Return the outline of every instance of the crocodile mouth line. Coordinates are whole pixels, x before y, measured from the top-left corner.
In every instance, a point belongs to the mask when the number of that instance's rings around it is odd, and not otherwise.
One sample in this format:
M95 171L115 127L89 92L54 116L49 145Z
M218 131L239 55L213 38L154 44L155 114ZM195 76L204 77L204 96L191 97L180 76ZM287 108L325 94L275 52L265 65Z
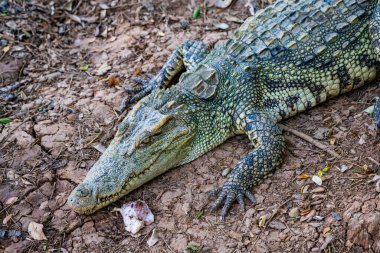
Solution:
M77 208L77 211L86 214L90 214L103 207L108 205L109 204L114 202L131 191L129 188L130 188L131 182L132 184L135 180L137 181L143 176L151 171L153 167L152 166L157 160L161 155L163 151L167 149L172 143L176 141L180 141L182 136L183 136L189 133L184 133L175 138L162 149L160 153L155 156L155 157L156 158L151 160L148 166L140 172L138 174L134 174L128 178L122 186L120 191L113 194L101 197L97 197L96 201L97 201L96 205L92 207L89 207Z
M151 166L153 163L160 156L158 155L156 159L145 169L138 174L136 176L136 173L132 179L132 181L130 177L124 184L119 192L106 196L101 197L97 197L96 201L96 205L92 207L87 207L77 208L76 211L85 214L90 214L103 207L108 205L109 204L114 202L129 192L129 187L131 183L135 179L137 179L144 175L145 173L150 171Z

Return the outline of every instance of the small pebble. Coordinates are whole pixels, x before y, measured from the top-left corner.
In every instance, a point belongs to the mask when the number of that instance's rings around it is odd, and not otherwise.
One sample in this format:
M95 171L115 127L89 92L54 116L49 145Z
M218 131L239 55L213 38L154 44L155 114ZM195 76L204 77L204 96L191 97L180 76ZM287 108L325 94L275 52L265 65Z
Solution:
M325 192L325 188L323 187L318 187L316 188L312 190L311 189L311 193L320 193Z
M340 221L342 220L342 218L339 214L335 212L331 212L331 215L335 220Z
M58 32L61 36L62 35L65 33L65 26L60 26L58 30Z
M340 171L343 173L349 169L348 166L343 164L342 166L341 164Z
M296 207L292 208L289 212L289 217L294 218L298 218L300 216L299 209Z
M295 193L297 194L293 194L292 196L294 200L302 200L303 198L301 194Z
M222 176L224 177L228 175L230 172L230 168L225 168L222 172Z
M190 23L186 20L183 19L179 21L181 28L185 30L188 28L190 24L188 24Z
M380 180L376 182L376 192L380 193Z
M319 216L314 216L313 219L318 221L322 221L324 218L325 217Z
M0 47L2 48L6 46L7 46L8 42L6 40L2 39L0 41Z

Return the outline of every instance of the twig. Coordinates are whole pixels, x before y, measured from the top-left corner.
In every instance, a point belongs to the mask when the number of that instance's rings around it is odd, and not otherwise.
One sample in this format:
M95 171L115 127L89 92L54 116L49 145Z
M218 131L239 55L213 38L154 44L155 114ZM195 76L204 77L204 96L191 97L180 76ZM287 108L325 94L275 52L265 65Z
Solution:
M12 133L16 130L22 125L26 123L27 121L31 120L31 119L41 113L39 112L38 112L24 119L23 122L22 122L15 127L7 133L7 135L8 137L12 135ZM1 148L0 146L0 151L4 149L8 144L9 143L5 143ZM8 138L4 138L0 143L4 141L8 140Z
M277 214L280 208L290 201L291 199L292 201L293 197L291 197L286 200L273 210L272 214L269 219L265 222L264 231L266 228L273 219Z
M380 166L380 163L376 161L376 160L371 157L367 157L368 161L369 160L378 166Z
M296 236L295 232L289 227L286 221L284 221L284 223L291 233L295 236Z
M257 236L255 242L254 240L253 245L256 245L257 242L262 233L265 231L268 225L271 221L277 214L280 208L290 201L294 197L291 197L289 198L282 203L272 211L272 215L271 216L265 223L264 227Z
M164 242L171 252L175 253L175 252L169 245L166 241L166 240L163 239Z
M341 156L339 154L332 150L327 146L307 135L294 129L290 128L287 126L280 124L278 124L282 129L295 135L300 138L301 138L319 148L325 151L331 155L337 158L341 158Z
M96 134L96 136L89 141L89 142L84 145L85 148L87 148L91 146L103 133L102 127L100 133Z
M0 60L2 60L4 58L7 53L8 52L5 52L1 55Z
M237 230L237 231L241 231L240 230L243 225L246 218L248 212L246 211L244 215L241 223Z

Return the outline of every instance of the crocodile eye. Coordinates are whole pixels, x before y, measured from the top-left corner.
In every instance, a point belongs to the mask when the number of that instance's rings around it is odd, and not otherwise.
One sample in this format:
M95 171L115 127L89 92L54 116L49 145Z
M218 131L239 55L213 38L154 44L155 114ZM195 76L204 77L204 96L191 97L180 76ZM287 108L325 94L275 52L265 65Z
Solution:
M160 133L162 132L158 132L145 138L140 142L140 145L144 146L148 144L154 140L154 138L162 134Z
M86 188L81 188L77 190L75 194L77 197L86 197L90 195L90 191Z
M152 137L150 136L146 138L141 141L141 144L145 145L151 142L152 141Z

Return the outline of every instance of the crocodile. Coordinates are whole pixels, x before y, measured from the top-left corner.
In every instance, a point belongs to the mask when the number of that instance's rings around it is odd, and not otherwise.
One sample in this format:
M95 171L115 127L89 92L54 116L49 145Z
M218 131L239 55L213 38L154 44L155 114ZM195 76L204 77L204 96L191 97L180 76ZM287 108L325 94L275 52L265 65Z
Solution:
M78 213L89 214L117 200L145 183L170 169L190 162L216 147L231 137L240 134L247 135L254 147L234 168L223 186L212 191L216 199L210 208L215 211L221 208L221 218L225 218L233 203L237 202L243 211L246 197L252 204L256 202L252 189L281 166L285 148L284 136L278 122L319 104L329 99L367 84L374 80L379 70L380 50L380 3L376 0L294 0L276 2L246 20L230 39L219 43L211 50L203 41L187 41L177 47L158 74L149 79L134 78L140 85L128 89L134 93L123 105L137 101L120 124L113 140L79 185L73 190L68 199L68 204ZM380 124L380 101L375 99L374 124Z

